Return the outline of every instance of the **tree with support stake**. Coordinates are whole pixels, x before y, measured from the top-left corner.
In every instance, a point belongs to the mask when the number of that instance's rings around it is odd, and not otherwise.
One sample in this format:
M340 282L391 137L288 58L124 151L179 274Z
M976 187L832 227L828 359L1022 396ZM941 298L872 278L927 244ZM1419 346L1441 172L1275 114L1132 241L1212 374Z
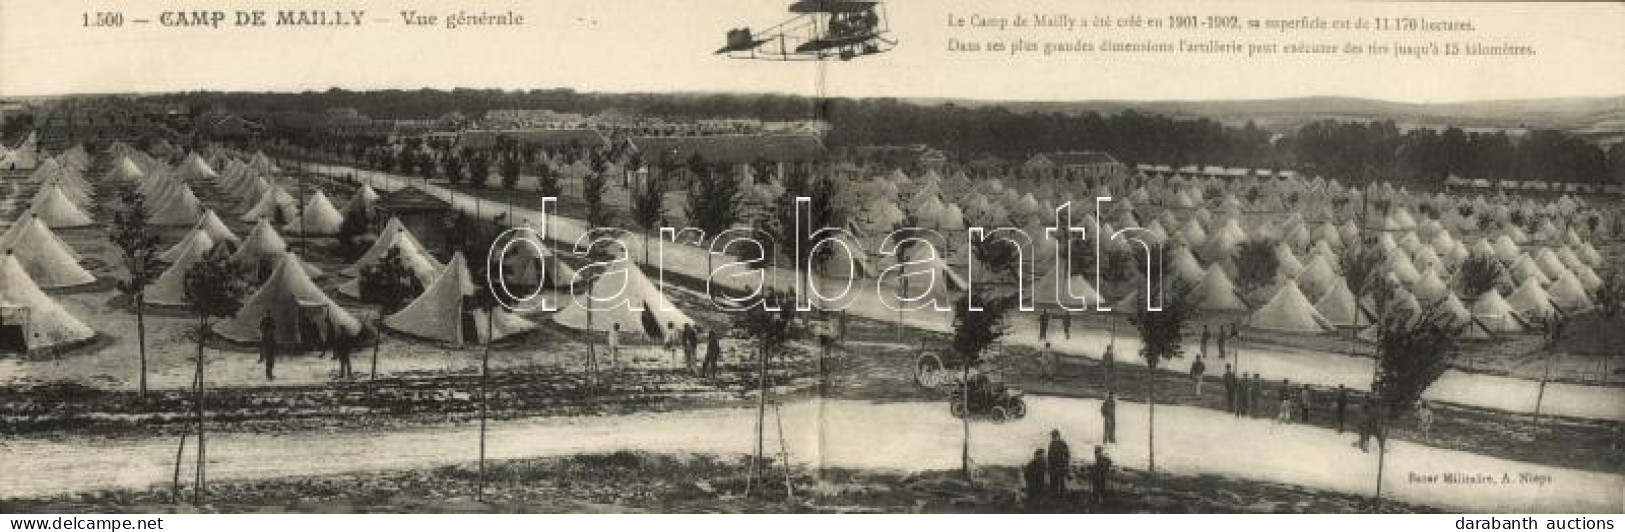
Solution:
M129 277L119 281L117 287L120 292L130 298L136 312L138 347L140 366L138 396L144 400L148 389L147 368L148 364L146 339L144 290L162 273L158 236L150 231L148 225L150 214L144 202L144 196L132 187L123 190L119 198L123 208L112 210L112 225L109 238L119 249Z
M974 289L971 293L956 301L953 307L954 323L950 345L954 353L960 357L961 369L959 408L963 408L962 423L961 473L967 482L972 481L970 450L971 389L972 373L984 359L984 355L1008 333L1008 313L1017 303L1013 297L994 297L986 290Z
M1373 510L1380 512L1381 506L1388 426L1411 410L1430 386L1447 370L1459 352L1459 334L1464 324L1456 324L1453 316L1438 305L1432 305L1418 314L1404 311L1385 313L1378 325L1376 369L1371 389L1376 411L1365 413L1370 419L1370 428L1377 438L1379 454Z
M747 480L746 495L750 495L752 483L763 480L766 462L765 441L765 418L772 387L768 372L771 358L775 355L781 355L790 343L802 337L805 332L798 319L793 292L785 292L767 288L758 295L745 303L744 309L734 318L734 325L745 331L754 341L758 360L758 388L759 396L755 440L755 453Z
M1154 309L1149 295L1136 301L1132 321L1141 336L1142 345L1139 354L1147 363L1148 421L1148 471L1155 472L1155 429L1156 381L1155 372L1162 363L1183 356L1182 345L1183 327L1196 318L1198 311L1194 295L1194 287L1180 279L1167 275L1163 272L1155 275L1154 284L1160 287L1161 296L1160 309Z
M1538 426L1540 422L1543 399L1549 382L1556 355L1556 348L1563 338L1570 318L1560 313L1533 319L1544 329L1545 339L1541 349L1546 362L1542 377L1539 383L1535 405L1531 421Z
M1603 276L1603 282L1598 288L1593 298L1595 306L1595 316L1598 322L1596 329L1598 338L1596 344L1601 366L1601 379L1606 383L1609 378L1610 354L1607 346L1613 345L1605 339L1612 335L1607 332L1614 322L1625 310L1625 273L1618 269L1612 269Z
M198 318L197 347L195 373L195 427L197 434L197 460L193 504L200 504L206 487L206 470L205 409L204 350L211 318L226 318L236 314L247 291L247 287L242 282L237 268L228 255L221 253L210 253L204 260L194 265L185 276L186 296ZM184 447L184 435L180 446Z
M487 443L487 432L489 401L489 361L495 320L494 315L498 306L494 296L489 290L476 290L474 294L466 298L465 304L475 309L478 315L484 315L486 322L486 333L483 342L479 380L479 388L480 408L478 485L476 493L476 499L483 502L487 477L486 459Z

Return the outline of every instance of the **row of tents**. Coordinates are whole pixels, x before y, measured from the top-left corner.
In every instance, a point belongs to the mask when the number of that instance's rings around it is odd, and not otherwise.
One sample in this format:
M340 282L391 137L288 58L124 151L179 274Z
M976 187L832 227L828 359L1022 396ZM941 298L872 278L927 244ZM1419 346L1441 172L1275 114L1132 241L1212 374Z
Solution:
M172 167L138 150L116 143L108 149L113 162L101 182L121 180L158 206L155 211L197 212L165 223L184 221L192 225L179 242L165 249L160 258L168 266L144 292L145 303L161 306L187 306L185 275L194 265L216 253L247 269L260 271L252 277L258 284L236 315L215 325L215 333L237 342L259 342L264 318L275 324L276 341L291 344L308 343L332 330L358 335L363 327L357 316L323 292L314 280L324 273L289 251L287 242L266 216L239 217L255 225L240 238L215 211L203 206L191 189L193 184L213 182L217 189L243 196L257 196L253 207L263 206L281 190L266 172L263 154L245 158L216 153L212 158L228 170L219 174L205 157L194 152ZM33 178L42 185L27 211L0 238L7 250L0 277L6 281L0 308L28 315L24 349L33 350L69 345L90 339L96 333L53 300L44 290L82 285L95 280L79 263L81 257L52 230L86 225L80 218L95 190L84 176L89 166L87 157L80 163L43 165ZM399 256L423 291L401 310L382 317L382 325L407 334L453 345L497 340L536 328L534 322L501 308L489 313L466 306L476 287L467 260L459 253L446 262L438 261L399 220L391 219L358 261L342 270L338 293L359 299L361 281L388 254ZM667 334L666 324L692 324L636 267L623 260L587 289L601 298L616 296L617 303L602 304L591 311L568 304L553 319L566 326L604 330L618 323L623 331L644 331L655 338ZM570 281L570 271L539 241L520 247L510 270L517 279L563 287ZM317 193L289 226L310 225L314 220L341 224L343 213ZM363 184L344 210L370 209L380 195ZM67 153L46 161L69 160Z

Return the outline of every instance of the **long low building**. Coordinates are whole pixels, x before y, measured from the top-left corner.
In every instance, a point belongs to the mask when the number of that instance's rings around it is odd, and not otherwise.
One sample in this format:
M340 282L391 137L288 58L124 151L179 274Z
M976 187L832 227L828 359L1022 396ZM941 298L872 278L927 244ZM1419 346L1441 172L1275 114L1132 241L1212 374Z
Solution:
M764 163L773 166L780 175L791 165L804 164L819 164L827 161L828 152L820 137L804 134L739 134L733 135L679 136L634 136L627 139L628 148L641 157L652 175L669 181L686 176L687 163L696 155L708 164L741 172L747 167ZM680 176L663 176L665 165L675 165Z
M487 151L497 149L509 141L520 150L541 150L554 151L574 147L585 149L606 149L611 146L610 140L601 132L591 129L507 129L503 130L472 130L459 132L454 148L460 150Z

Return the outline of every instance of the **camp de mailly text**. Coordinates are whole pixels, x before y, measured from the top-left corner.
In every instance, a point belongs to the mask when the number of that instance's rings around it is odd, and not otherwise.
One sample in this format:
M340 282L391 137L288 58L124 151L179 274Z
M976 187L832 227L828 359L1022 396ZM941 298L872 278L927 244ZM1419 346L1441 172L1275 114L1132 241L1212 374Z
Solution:
M276 11L258 10L195 10L162 12L157 19L160 25L168 27L199 28L285 26L326 27L362 26L368 19L366 10L308 10L285 9ZM497 13L458 11L442 14L405 10L398 12L399 21L408 26L438 26L443 24L449 29L464 26L524 25L524 15L510 11Z

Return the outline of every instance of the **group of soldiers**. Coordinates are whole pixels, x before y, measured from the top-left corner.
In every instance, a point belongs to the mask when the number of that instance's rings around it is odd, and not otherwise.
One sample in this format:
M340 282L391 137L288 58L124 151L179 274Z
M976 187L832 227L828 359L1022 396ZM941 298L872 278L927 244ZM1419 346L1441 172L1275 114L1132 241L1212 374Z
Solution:
M1351 402L1350 389L1340 384L1335 389L1318 392L1305 383L1294 388L1288 379L1282 379L1274 394L1275 408L1272 420L1282 425L1297 422L1306 424L1315 423L1314 415L1324 398L1317 399L1318 394L1331 393L1330 406L1333 425L1340 434L1348 429ZM1263 417L1268 415L1267 398L1264 382L1258 373L1237 375L1227 363L1224 376L1227 409L1237 417ZM1369 442L1372 436L1385 441L1386 419L1389 414L1387 407L1370 394L1364 394L1358 405L1356 430L1360 436L1355 445L1364 451L1369 451ZM1416 430L1425 442L1430 436L1433 413L1428 401L1423 400L1416 405L1413 412Z
M665 347L669 353L681 349L683 365L688 371L696 372L696 361L699 363L697 374L700 378L714 379L718 376L721 353L720 341L718 331L714 328L708 330L690 323L678 328L671 322L667 322ZM702 336L704 341L705 350L702 358L698 358Z
M1023 468L1023 478L1025 482L1025 500L1030 511L1059 507L1078 501L1069 483L1075 467L1069 446L1061 436L1058 430L1052 430L1049 446L1036 448L1031 459ZM1088 488L1081 501L1096 509L1102 508L1109 494L1111 471L1114 463L1105 452L1103 446L1098 445L1093 448L1094 462L1083 467Z
M337 378L346 380L354 377L352 366L352 354L360 340L356 335L347 332L331 319L327 320L325 336L318 345L311 345L307 343L291 344L278 341L277 324L269 311L262 316L259 325L260 337L258 361L263 364L265 377L269 381L275 381L275 365L280 352L305 352L311 347L317 347L325 354L331 352L338 364L338 373Z

